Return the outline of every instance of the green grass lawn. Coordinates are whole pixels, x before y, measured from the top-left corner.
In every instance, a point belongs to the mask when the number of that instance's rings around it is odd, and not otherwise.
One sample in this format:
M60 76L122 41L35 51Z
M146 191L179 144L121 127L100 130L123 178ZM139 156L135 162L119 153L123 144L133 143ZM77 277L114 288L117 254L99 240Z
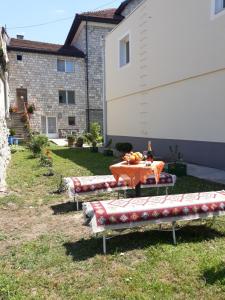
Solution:
M0 299L132 299L225 299L225 218L219 218L214 221L201 221L184 224L177 233L178 245L173 247L171 233L155 231L153 227L129 231L113 237L108 243L108 252L106 256L102 255L102 240L91 236L89 228L82 226L82 213L74 211L74 206L67 203L67 194L55 194L61 176L103 174L109 174L109 165L116 161L116 158L105 157L101 154L91 153L87 150L77 150L52 146L55 176L51 177L42 176L47 171L40 167L37 159L33 159L28 151L13 153L7 180L10 191L8 195L0 199ZM225 186L190 177L178 178L177 184L171 193L185 193L201 191L222 190ZM117 196L113 195L101 195L101 200ZM144 195L155 194L154 190L145 190ZM88 196L87 200L97 198Z

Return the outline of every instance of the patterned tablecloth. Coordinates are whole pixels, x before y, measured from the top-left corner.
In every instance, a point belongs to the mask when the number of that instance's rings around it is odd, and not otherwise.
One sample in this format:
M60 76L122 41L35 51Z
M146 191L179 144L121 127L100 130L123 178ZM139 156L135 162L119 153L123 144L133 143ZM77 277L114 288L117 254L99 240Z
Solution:
M137 184L146 182L146 181L149 176L149 175L154 174L156 183L158 183L160 178L160 174L162 171L164 167L164 162L160 161L155 161L150 165L152 166L146 166L146 162L141 162L137 164L129 164L128 166L127 162L123 162L110 166L110 170L117 181L121 178L122 178L128 182L129 186L130 186L134 188L138 185Z
M185 194L171 195L148 197L113 200L85 203L83 208L84 210L85 218L90 222L93 232L99 232L114 228L119 230L120 226L128 228L133 227L134 223L138 226L139 223L149 223L154 220L161 219L159 220L177 218L184 219L190 216L200 216L203 214L217 213L225 210L225 191L220 191L218 192L209 192Z
M96 191L107 191L109 192L118 189L126 189L127 185L127 182L121 178L117 181L115 179L112 175L100 175L96 176L91 176L75 177L71 177L72 182L72 186L74 190L74 193L81 194L79 193L84 193Z

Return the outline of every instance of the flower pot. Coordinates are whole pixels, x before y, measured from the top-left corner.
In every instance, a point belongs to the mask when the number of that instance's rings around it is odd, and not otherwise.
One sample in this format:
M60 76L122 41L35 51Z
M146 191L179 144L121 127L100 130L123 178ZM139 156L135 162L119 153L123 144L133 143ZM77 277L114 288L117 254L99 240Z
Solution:
M98 151L98 147L94 146L92 147L91 148L91 152L97 153Z
M8 143L9 145L13 145L14 137L15 136L8 136Z
M68 140L68 147L73 147L74 143L74 141L72 140Z
M103 153L105 156L113 156L113 150L109 149L105 149Z
M174 174L175 175L179 177L184 176L188 175L187 174L187 165L183 163L175 162L173 163L169 163L168 166L168 173Z

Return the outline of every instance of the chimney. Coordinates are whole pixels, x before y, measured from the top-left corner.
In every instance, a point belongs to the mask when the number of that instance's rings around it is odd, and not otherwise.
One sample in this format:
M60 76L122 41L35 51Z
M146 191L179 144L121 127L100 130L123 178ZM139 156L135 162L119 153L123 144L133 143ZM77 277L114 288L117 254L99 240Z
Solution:
M19 34L17 34L17 39L23 40L24 38L24 36Z

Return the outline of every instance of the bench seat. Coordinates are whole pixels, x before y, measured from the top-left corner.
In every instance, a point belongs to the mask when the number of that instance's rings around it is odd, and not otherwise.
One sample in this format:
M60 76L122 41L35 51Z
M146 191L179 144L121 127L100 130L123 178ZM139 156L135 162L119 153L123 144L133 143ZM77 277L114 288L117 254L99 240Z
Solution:
M152 224L172 223L173 239L176 244L175 227L176 221L198 219L216 216L225 214L225 191L221 191L217 192L208 192L187 194L169 195L149 197L134 198L92 202L84 203L83 208L86 224L90 225L93 233L105 232L108 230L118 230ZM104 254L106 251L106 238L103 234L103 246Z
M69 197L74 199L77 203L78 208L78 201L77 197L85 194L94 193L98 193L118 191L124 190L125 191L132 188L128 184L124 179L120 178L119 182L116 181L113 175L99 175L95 176L71 177L64 178L64 181L69 194ZM157 185L156 183L154 175L149 176L146 183L141 183L141 188L158 187L166 187L166 193L168 193L167 188L174 185L176 181L176 177L177 176L165 173L161 173L159 182Z

